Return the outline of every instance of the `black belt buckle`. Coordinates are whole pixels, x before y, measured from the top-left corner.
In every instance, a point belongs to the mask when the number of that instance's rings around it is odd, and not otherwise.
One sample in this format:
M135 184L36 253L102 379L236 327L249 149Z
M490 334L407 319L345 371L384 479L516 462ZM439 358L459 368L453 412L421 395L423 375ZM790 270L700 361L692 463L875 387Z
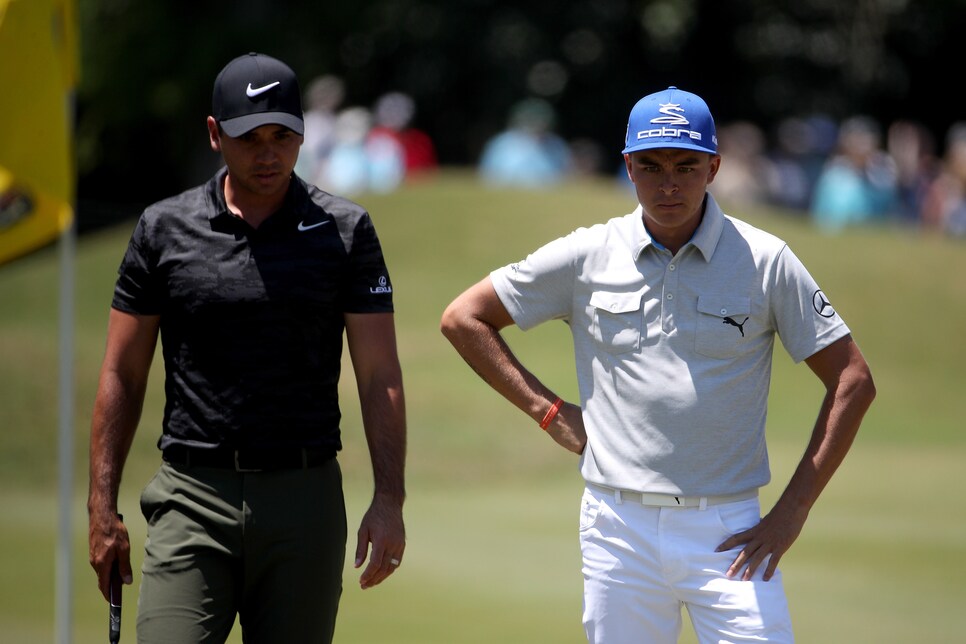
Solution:
M249 451L245 452L235 449L237 450L233 450L233 458L234 470L237 472L261 472L265 468L257 467L245 467L242 461L243 461L242 455L245 453L253 453Z

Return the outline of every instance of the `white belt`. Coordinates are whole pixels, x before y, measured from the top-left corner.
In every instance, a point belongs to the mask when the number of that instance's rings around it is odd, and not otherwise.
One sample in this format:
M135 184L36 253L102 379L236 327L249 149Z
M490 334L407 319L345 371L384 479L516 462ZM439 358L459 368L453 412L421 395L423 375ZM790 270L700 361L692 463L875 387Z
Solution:
M618 489L591 483L587 483L588 487L599 493L614 497L616 503L632 502L647 506L670 507L696 507L702 509L708 506L737 502L757 497L758 493L757 489L753 489L743 492L726 495L700 496L687 496L642 492Z

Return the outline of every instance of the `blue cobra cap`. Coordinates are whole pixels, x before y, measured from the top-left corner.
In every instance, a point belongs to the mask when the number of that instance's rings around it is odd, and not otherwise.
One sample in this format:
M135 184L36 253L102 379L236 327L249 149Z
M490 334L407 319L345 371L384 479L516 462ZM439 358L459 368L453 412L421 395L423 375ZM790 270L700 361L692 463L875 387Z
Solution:
M665 90L648 95L638 101L632 109L629 117L623 154L649 149L666 148L690 149L717 155L717 141L714 121L707 105L703 99L696 95L671 86Z

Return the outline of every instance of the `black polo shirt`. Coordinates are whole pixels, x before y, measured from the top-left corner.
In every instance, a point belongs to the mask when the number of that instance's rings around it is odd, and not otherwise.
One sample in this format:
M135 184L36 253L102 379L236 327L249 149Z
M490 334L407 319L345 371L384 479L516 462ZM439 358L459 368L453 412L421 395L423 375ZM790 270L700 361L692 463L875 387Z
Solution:
M345 313L393 312L392 289L379 242L368 214L361 206L313 187L293 176L283 207L255 229L227 210L223 190L224 168L206 184L148 207L138 222L120 268L112 307L131 314L159 315L165 374L165 408L160 449L173 445L244 447L341 447L338 395Z

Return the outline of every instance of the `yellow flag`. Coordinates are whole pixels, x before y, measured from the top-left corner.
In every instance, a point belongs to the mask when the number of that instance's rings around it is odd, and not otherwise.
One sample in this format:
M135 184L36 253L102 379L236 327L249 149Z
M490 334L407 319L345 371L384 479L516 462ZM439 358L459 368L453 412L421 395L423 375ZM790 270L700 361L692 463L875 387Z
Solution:
M78 44L74 0L0 0L0 264L54 241L72 223L75 186L73 151L72 91L78 79Z

